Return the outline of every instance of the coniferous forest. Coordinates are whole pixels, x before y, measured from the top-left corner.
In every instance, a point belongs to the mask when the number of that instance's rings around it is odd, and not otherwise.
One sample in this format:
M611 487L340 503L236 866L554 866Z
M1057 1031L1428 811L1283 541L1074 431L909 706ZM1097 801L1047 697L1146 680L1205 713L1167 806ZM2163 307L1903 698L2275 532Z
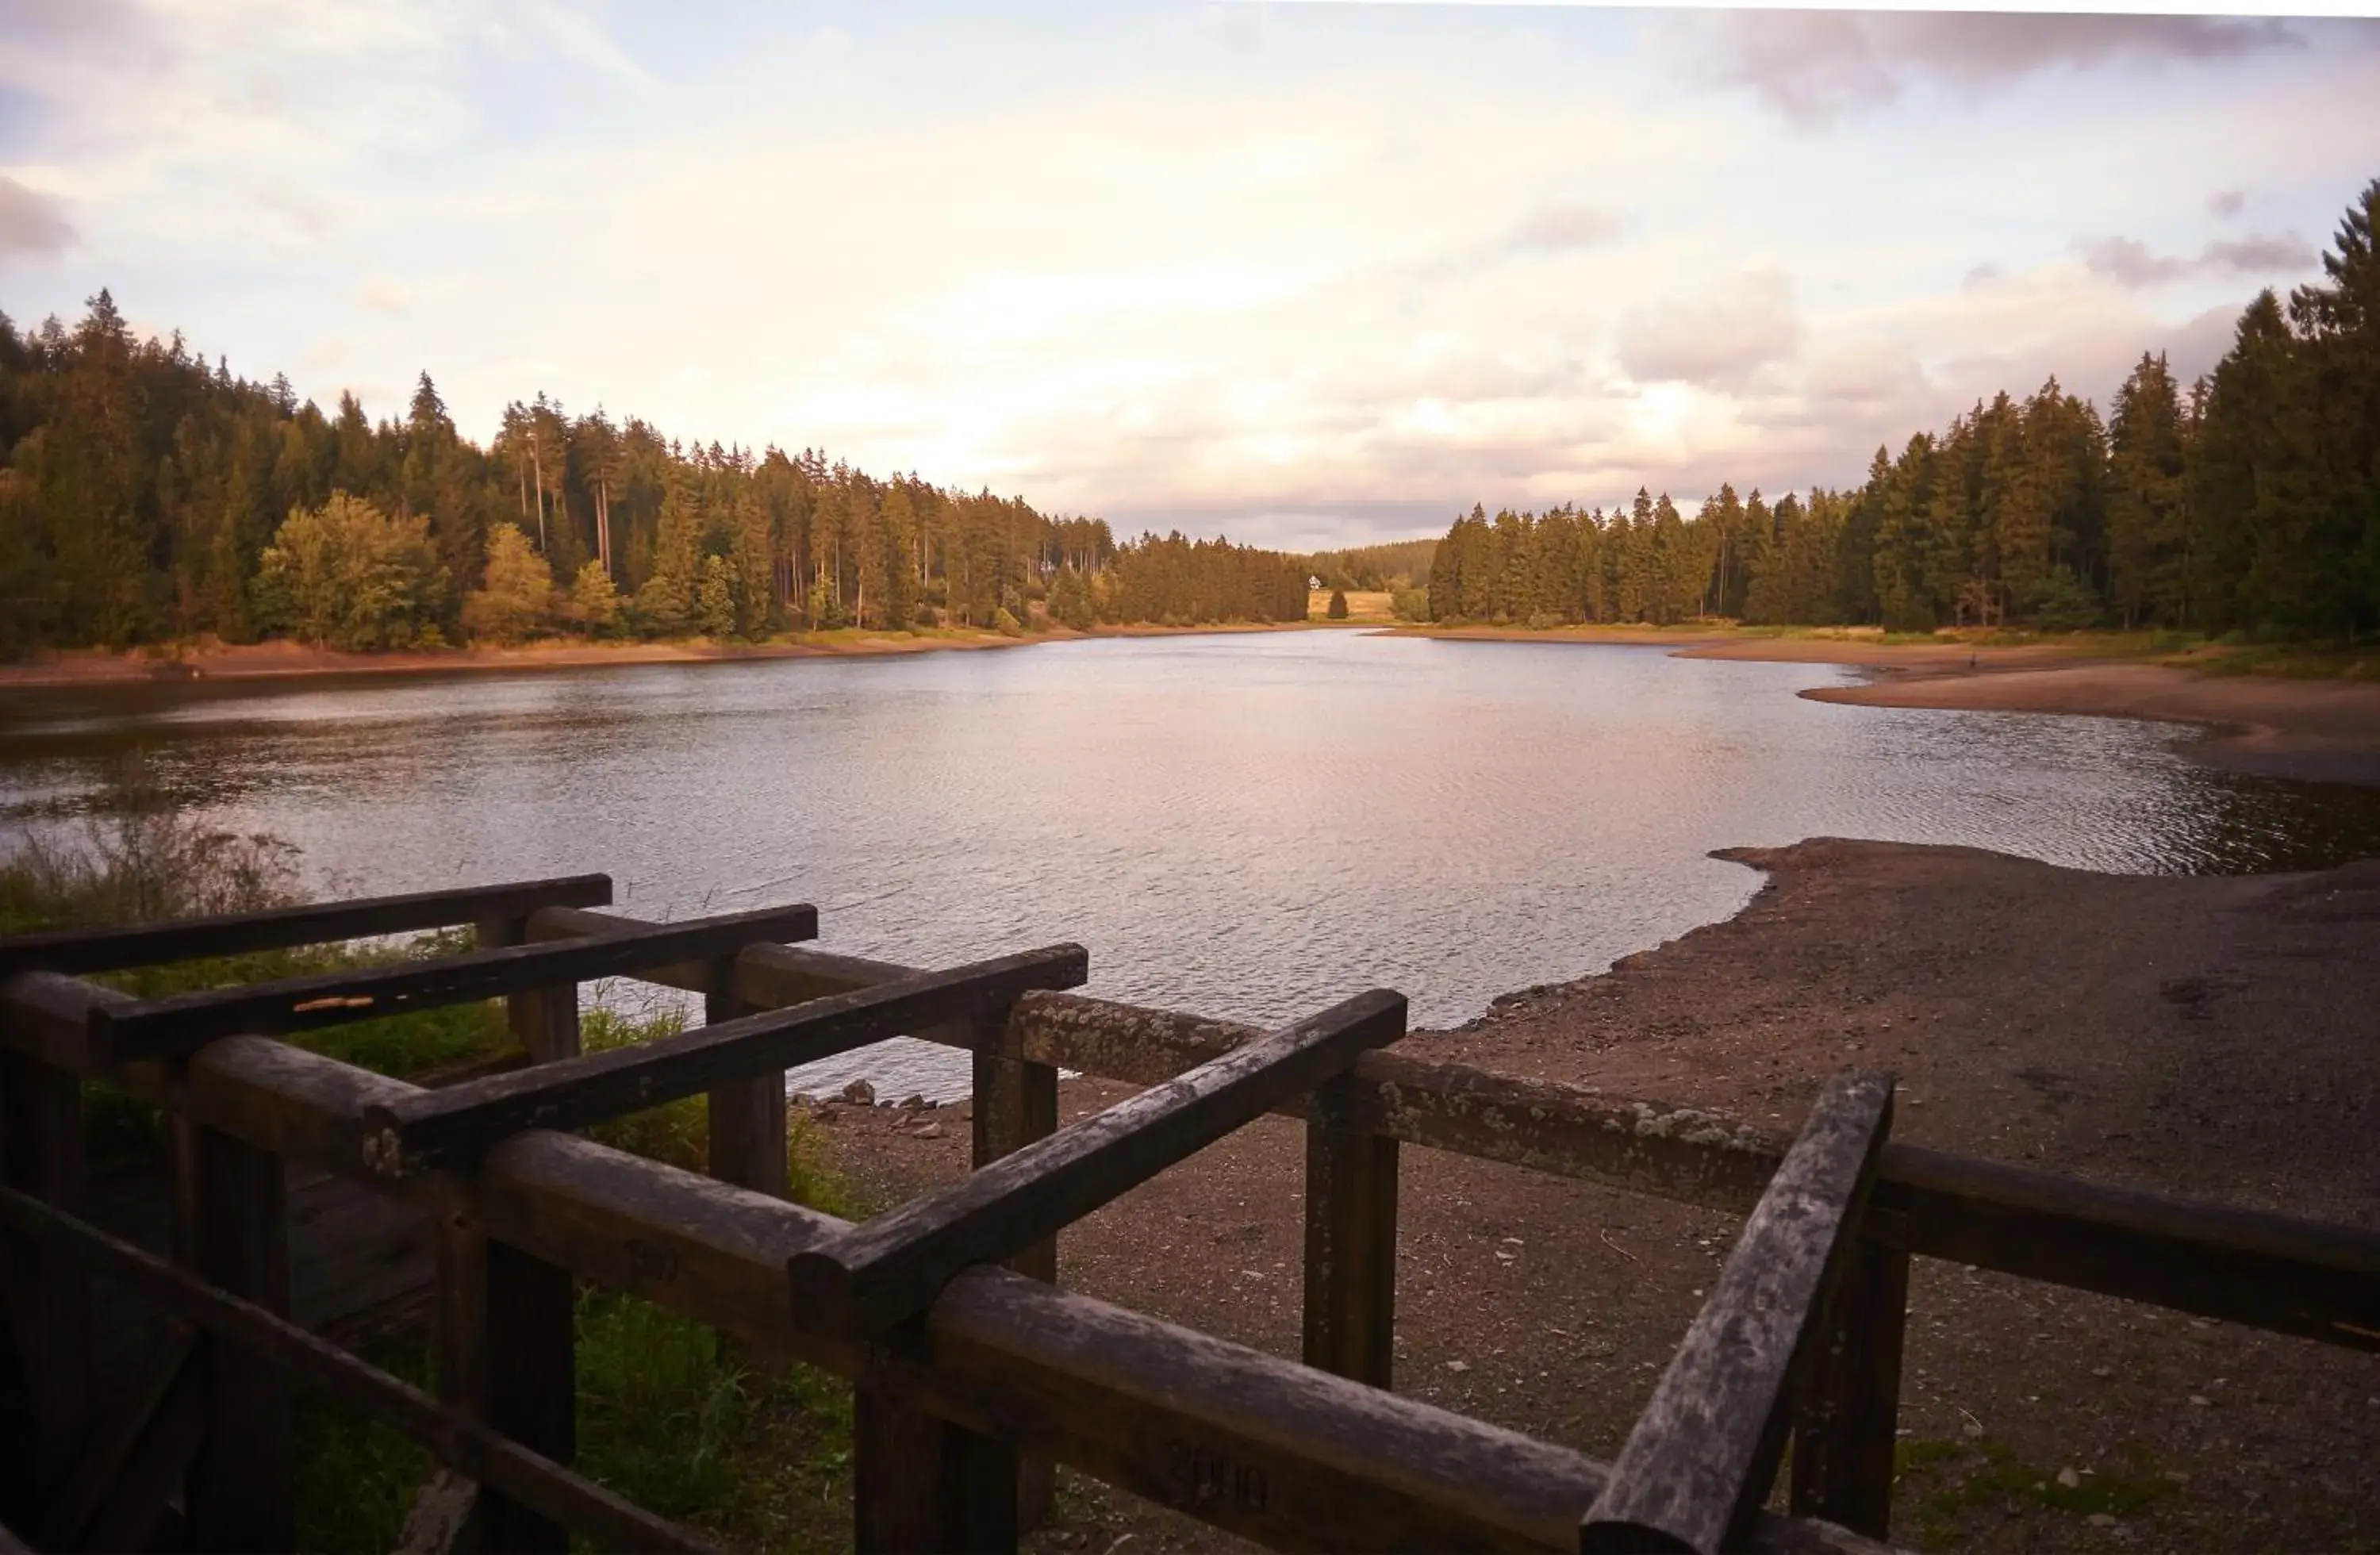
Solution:
M0 655L52 646L124 647L212 635L234 643L274 636L362 650L549 636L759 639L789 630L952 625L1018 632L1038 625L1303 621L1309 566L1335 588L1427 585L1399 595L1400 611L1441 621L1665 624L1704 617L1797 625L2151 626L2309 640L2358 638L2380 620L2380 179L2346 213L2318 283L2252 301L2221 363L2185 390L2160 355L2143 355L2105 413L2051 379L2022 401L2005 393L1893 451L1878 447L1860 486L1765 498L1724 484L1690 516L1645 490L1613 510L1471 511L1439 541L1299 557L1174 534L1118 544L1104 519L1044 516L1021 499L943 490L908 475L878 480L818 454L680 444L640 419L569 414L545 395L510 406L486 447L462 435L424 371L403 419L372 421L351 395L327 416L280 379L251 383L172 340L137 340L104 290L72 328L54 318L27 334L0 313Z
M277 635L341 649L373 650L550 636L757 639L790 630L952 625L1019 633L1050 618L1065 625L1302 620L1307 612L1304 567L1284 554L1174 535L1117 544L1104 520L1045 516L1020 499L942 490L911 476L879 480L818 455L683 445L640 419L570 414L546 396L511 406L485 448L462 434L424 371L402 419L373 422L351 395L331 415L298 399L285 378L250 383L173 340L137 340L105 290L72 328L54 318L25 334L0 313L0 656L52 646L127 647L211 635L237 643Z
M1690 517L1645 490L1615 510L1473 513L1453 522L1429 572L1427 613L1438 621L1653 623L1722 616L1755 624L1878 625L1897 631L2021 623L2049 629L2148 626L2302 640L2354 640L2380 623L2380 179L2346 213L2319 284L2255 298L2238 321L2233 346L2213 371L2184 388L2159 355L2143 355L2105 413L2050 380L2022 401L2005 393L1893 451L1877 448L1862 485L1765 499L1724 485Z

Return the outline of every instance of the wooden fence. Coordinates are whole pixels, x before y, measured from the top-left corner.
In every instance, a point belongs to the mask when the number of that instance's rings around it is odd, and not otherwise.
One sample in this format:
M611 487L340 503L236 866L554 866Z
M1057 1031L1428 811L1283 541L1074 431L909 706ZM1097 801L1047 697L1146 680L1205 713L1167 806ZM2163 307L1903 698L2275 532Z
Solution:
M698 1549L703 1542L573 1473L573 1286L583 1280L655 1299L772 1355L800 1356L856 1385L855 1545L868 1550L1012 1549L1055 1461L1276 1548L1861 1551L1886 1537L1909 1258L1932 1256L2366 1350L2380 1348L2380 1235L2195 1203L1889 1144L1890 1077L1839 1076L1790 1147L1725 1118L1398 1056L1404 1001L1375 991L1271 1033L1080 996L1085 953L1066 945L933 973L788 945L816 931L808 906L657 926L601 913L610 881L594 876L103 932L0 940L0 1254L44 1505L19 1536L34 1548L289 1549L292 1389L319 1388L421 1441L458 1476L454 1520L488 1549L563 1549L571 1529L607 1548ZM1399 1149L1413 1143L1743 1214L1745 1231L1618 1458L1609 1464L1390 1392ZM1306 1122L1304 1364L1231 1344L1054 1288L1058 1230L1265 1111ZM975 1172L860 1226L785 1201L784 1070L904 1031L971 1052ZM427 1207L436 1226L435 1398L287 1321L286 1163L334 1171ZM430 1092L274 1040L322 1025L502 995L531 1066ZM88 1077L165 1107L172 1130L174 1244L164 1257L111 1236L83 1217L81 1084ZM456 955L143 1002L82 979L85 973L465 923L480 948ZM579 1053L577 983L626 975L703 994L706 1025L637 1049ZM177 1324L148 1371L104 1398L93 1388L88 1295L92 1278L133 1286ZM698 1093L710 1109L709 1176L621 1154L566 1131ZM1059 1129L1061 1067L1147 1086L1135 1099ZM1762 1511L1791 1439L1790 1514Z

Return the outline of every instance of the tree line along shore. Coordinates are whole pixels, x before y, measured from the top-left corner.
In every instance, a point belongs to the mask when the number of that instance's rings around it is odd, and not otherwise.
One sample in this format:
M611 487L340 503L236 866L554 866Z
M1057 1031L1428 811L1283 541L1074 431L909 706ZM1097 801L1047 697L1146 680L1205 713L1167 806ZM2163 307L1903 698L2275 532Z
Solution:
M2250 303L2224 360L2183 392L2162 355L2143 355L2106 416L2051 379L2022 402L2004 393L1893 454L1880 446L1861 486L1766 498L1724 484L1691 516L1645 489L1614 509L1472 510L1437 540L1301 555L1172 534L1119 542L1105 519L1045 515L1021 498L942 489L911 475L878 479L820 454L680 443L638 418L569 414L545 394L510 406L485 448L461 434L425 371L403 419L372 422L351 393L327 416L279 378L254 383L171 340L138 339L103 289L71 330L54 316L28 334L0 313L0 659L48 649L286 638L327 649L380 653L565 637L596 640L764 642L793 633L972 628L1015 637L1044 626L1296 623L1308 618L1308 587L1387 593L1405 621L1536 627L1712 621L1927 631L1941 627L2168 627L2212 635L2354 642L2380 621L2380 179L2347 211L2318 283Z
M1916 432L1896 455L1879 446L1860 486L1764 499L1724 485L1691 516L1645 491L1609 512L1564 504L1542 513L1475 510L1452 523L1427 574L1426 613L1433 622L1506 625L1670 624L1716 616L1757 625L1870 625L1899 632L2022 624L2058 631L2106 626L2350 644L2380 627L2380 179L2350 206L2324 261L2325 282L2297 288L2285 303L2266 290L2240 317L2230 352L2185 392L2161 355L2143 355L2106 416L2051 380L2022 402L2003 392L1935 432Z

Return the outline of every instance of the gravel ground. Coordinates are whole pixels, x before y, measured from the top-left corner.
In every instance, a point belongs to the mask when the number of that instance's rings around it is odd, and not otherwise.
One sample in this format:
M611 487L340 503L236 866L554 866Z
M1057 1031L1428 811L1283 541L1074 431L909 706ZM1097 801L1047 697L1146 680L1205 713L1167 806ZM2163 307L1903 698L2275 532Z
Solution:
M1731 856L1769 874L1746 911L1579 982L1513 994L1468 1027L1409 1037L1402 1051L1718 1110L1790 1132L1828 1075L1846 1065L1889 1067L1903 1080L1896 1137L2122 1184L2380 1226L2380 1156L2370 1144L2380 1073L2380 860L2317 875L2186 879L2098 876L1967 849L1824 840ZM1924 1549L2380 1550L2380 1358L1921 1260L1913 1276L1895 1540ZM1607 1457L1616 1450L1732 1242L1731 1218L1433 1152L1408 1148L1402 1165L1396 1385L1399 1391ZM1062 1237L1062 1282L1071 1288L1287 1356L1298 1348L1301 1143L1296 1125L1268 1118L1135 1191ZM819 1133L865 1198L886 1204L965 1171L965 1112L832 1106ZM1127 1496L1069 1476L1040 1549L1238 1549L1236 1542ZM1070 1119L1129 1093L1087 1078L1062 1089Z

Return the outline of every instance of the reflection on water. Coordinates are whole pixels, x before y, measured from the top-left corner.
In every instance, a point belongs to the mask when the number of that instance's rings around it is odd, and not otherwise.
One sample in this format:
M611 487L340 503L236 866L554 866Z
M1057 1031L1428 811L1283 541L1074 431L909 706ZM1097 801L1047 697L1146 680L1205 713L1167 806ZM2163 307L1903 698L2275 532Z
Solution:
M31 825L87 800L108 762L133 748L227 826L274 832L301 845L317 889L378 893L596 869L611 872L627 909L655 917L812 900L828 947L933 965L1071 939L1090 947L1095 991L1240 1018L1274 1021L1375 984L1404 990L1420 1025L1463 1021L1502 990L1582 975L1738 909L1758 881L1707 851L1828 834L1974 844L2107 871L2189 872L2311 868L2380 851L2380 794L2214 774L2167 750L2171 730L2121 721L1821 706L1790 693L1846 678L1831 667L1675 660L1658 650L1452 642L1305 633L1077 642L1014 651L225 687L151 686L9 694L0 707L0 803ZM953 1095L965 1081L953 1055L904 1044L803 1079L812 1089L866 1071L885 1089Z

